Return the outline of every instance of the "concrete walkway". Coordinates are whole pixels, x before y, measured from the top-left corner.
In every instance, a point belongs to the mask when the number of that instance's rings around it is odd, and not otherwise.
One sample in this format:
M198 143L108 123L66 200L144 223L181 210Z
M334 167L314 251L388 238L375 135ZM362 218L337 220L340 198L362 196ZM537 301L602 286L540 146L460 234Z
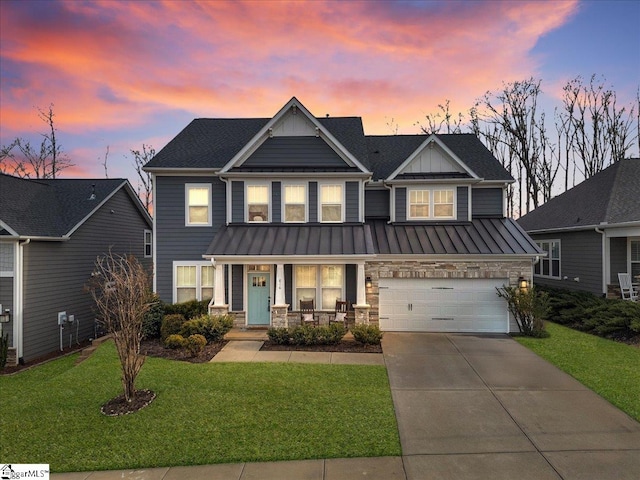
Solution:
M505 335L408 334L386 333L383 339L384 355L368 354L383 357L387 367L403 453L402 457L309 460L290 462L251 463L162 468L143 470L54 474L50 478L60 480L113 480L117 479L156 480L192 479L225 480L275 479L344 480L360 478L371 480L406 480L429 479L466 480L497 479L542 480L637 479L640 471L640 424L573 379ZM230 342L214 359L225 353L227 361L285 361L280 359L258 360L257 354L289 354L287 361L304 361L294 352L259 352L255 344ZM332 355L322 357L324 362L342 363ZM308 361L321 361L319 357L307 356Z

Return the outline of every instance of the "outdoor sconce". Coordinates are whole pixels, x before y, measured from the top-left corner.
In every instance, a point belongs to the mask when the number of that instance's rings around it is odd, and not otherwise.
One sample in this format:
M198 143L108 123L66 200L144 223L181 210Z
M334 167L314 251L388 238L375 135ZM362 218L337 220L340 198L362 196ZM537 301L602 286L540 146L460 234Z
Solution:
M519 277L518 282L518 287L521 292L526 293L528 290L529 286L529 282L523 277Z
M366 288L371 288L372 286L372 278L369 276L367 276L365 280L365 284Z
M6 323L10 322L10 315L11 317L10 311L9 309L5 309L3 312L0 304L0 323Z

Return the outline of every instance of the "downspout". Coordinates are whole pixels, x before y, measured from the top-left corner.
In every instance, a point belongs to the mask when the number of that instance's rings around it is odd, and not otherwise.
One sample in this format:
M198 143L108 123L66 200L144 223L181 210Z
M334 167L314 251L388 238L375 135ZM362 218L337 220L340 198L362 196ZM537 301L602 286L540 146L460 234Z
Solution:
M16 356L19 361L23 356L23 315L24 293L24 258L23 247L31 243L31 239L27 238L22 243L18 242L18 246L16 272L14 279L15 284L14 310L13 339L13 343L16 349Z
M388 224L392 224L395 220L395 192L393 188L394 187L389 185L384 181L382 181L382 186L389 190L390 202L390 209L389 216L390 220L386 223Z
M604 230L602 230L597 226L594 231L602 235L602 243L601 241L602 249L602 254L601 252L602 260L602 292L606 298L607 295L607 289L608 279L609 275L607 275L606 247L606 235Z

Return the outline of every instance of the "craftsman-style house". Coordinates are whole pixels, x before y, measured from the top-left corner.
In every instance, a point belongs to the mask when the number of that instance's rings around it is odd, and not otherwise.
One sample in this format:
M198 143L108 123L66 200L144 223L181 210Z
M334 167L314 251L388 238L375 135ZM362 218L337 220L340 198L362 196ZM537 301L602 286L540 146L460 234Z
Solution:
M542 251L514 221L505 217L505 188L514 180L473 134L367 136L360 117L316 117L294 96L271 118L195 119L148 162L145 169L153 175L155 209L154 218L154 288L164 301L177 302L211 298L210 311L235 313L238 326L288 325L298 320L299 301L313 299L316 312L333 312L337 300L347 300L352 307L356 322L378 322L382 330L421 331L505 332L513 330L505 302L497 296L495 288L507 284L515 286L520 278L531 281L533 264Z

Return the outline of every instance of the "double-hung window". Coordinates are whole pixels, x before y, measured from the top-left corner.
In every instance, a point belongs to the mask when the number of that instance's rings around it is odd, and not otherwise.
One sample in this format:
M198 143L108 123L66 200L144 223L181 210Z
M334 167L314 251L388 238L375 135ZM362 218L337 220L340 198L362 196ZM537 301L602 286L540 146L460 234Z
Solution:
M409 220L434 219L455 219L455 195L453 189L409 189L408 196L408 203L407 216Z
M14 277L14 259L15 243L11 242L4 242L0 241L0 277Z
M188 226L209 226L212 224L211 207L211 184L186 184L185 189L185 198L186 209L185 214L186 220L185 224Z
M152 231L150 230L146 230L145 228L144 233L144 257L147 258L152 257Z
M343 222L343 206L344 202L343 189L343 185L339 184L335 185L331 184L320 185L320 218L321 222Z
M630 271L634 284L637 280L637 277L640 276L640 239L634 239L629 241L630 245Z
M174 303L180 303L193 300L204 300L213 298L214 267L208 262L174 262Z
M334 309L336 300L343 299L344 279L344 265L295 265L295 283L296 305L299 305L300 300L314 300L314 304L317 309L330 310Z
M269 222L269 189L267 185L247 185L247 222Z
M547 257L541 257L540 261L534 266L534 273L537 275L559 279L561 277L560 268L560 261L561 245L560 240L544 240L536 242L541 249L547 253Z
M284 222L305 222L306 218L306 189L305 185L284 185Z

